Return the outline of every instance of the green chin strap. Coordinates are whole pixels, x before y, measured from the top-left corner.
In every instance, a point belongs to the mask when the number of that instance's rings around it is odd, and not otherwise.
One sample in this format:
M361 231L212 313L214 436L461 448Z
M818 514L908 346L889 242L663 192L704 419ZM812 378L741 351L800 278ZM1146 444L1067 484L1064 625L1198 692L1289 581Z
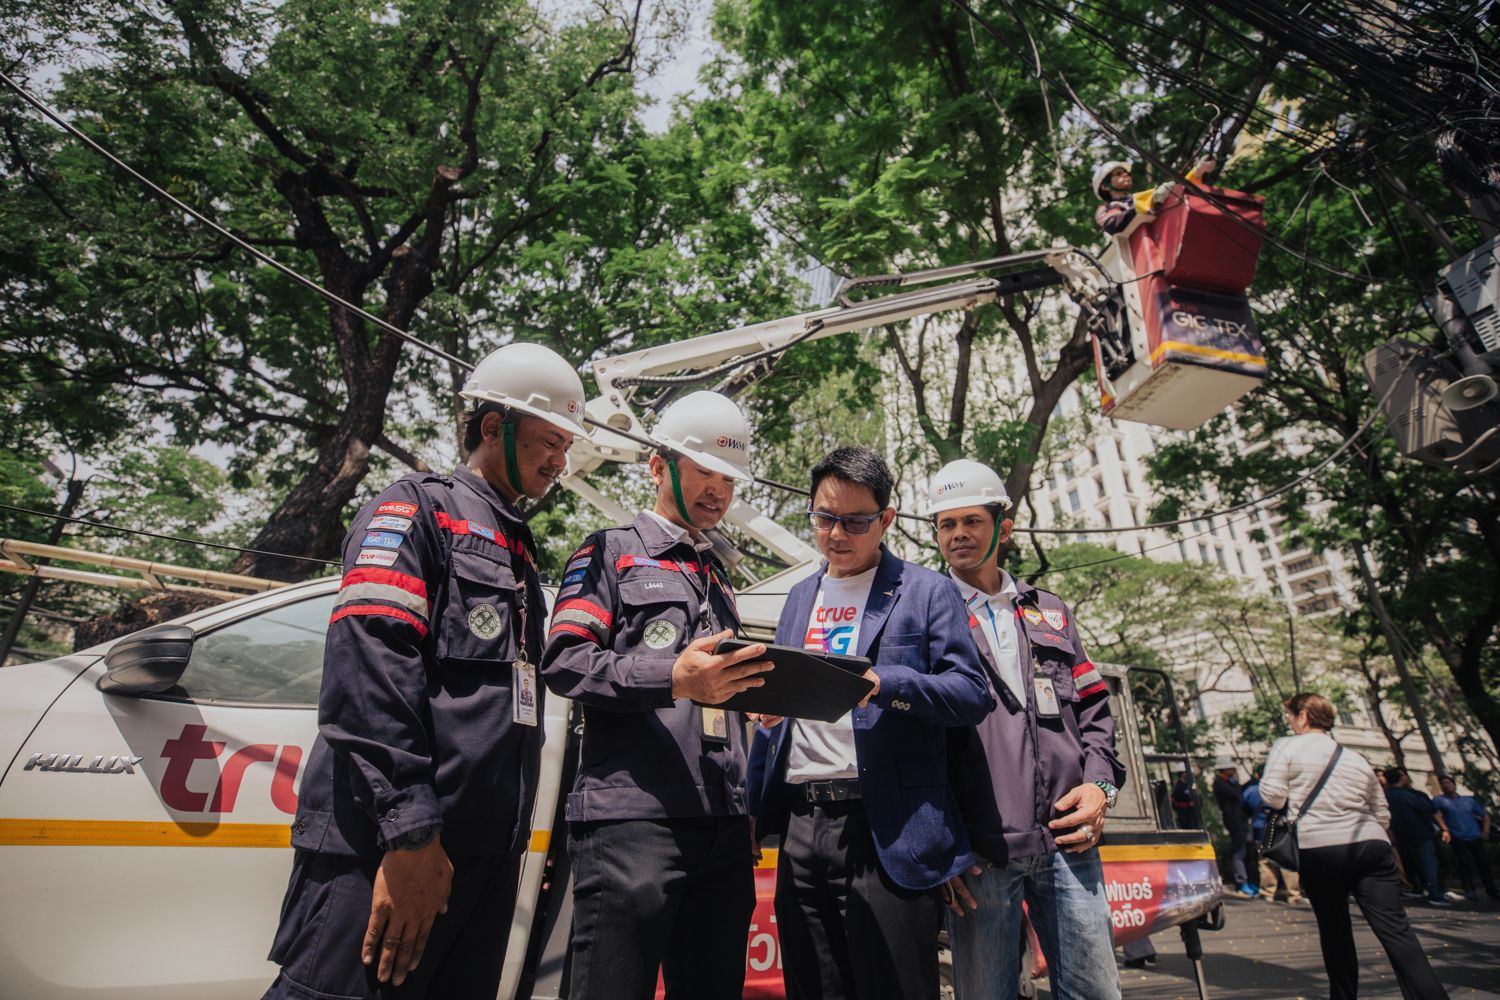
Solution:
M502 424L502 432L503 454L507 476L511 486L516 492L518 501L525 498L518 461L515 442L516 426L508 417Z
M998 542L1000 517L996 516L993 522L993 528L991 541L984 555L981 560L981 563L987 563L995 552Z
M675 459L666 459L676 507L688 527L696 527L687 509L682 491L677 463Z

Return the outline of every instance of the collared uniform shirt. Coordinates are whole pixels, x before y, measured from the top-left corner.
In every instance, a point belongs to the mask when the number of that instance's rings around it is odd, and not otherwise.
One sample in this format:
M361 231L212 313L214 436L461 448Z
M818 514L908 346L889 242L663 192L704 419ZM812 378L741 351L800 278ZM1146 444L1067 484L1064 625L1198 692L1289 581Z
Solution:
M533 555L534 539L518 513L481 477L462 466L450 476L411 474L393 484L356 514L344 544L344 574L327 633L319 708L319 729L302 780L292 837L294 847L325 853L378 858L389 839L441 823L444 848L453 855L519 853L528 840L543 728L516 722L512 700L516 660L535 660L542 648L544 599ZM537 689L536 719L542 718L541 692Z
M950 576L958 587L967 607L984 635L1001 678L1019 703L1025 700L1023 673L1020 661L1020 642L1016 620L1015 600L1017 593L1015 581L1009 574L1002 571L1002 586L1000 592L992 595L983 593L960 579L950 570Z
M541 662L541 674L549 690L578 702L582 709L583 735L577 779L565 807L569 822L632 819L669 819L746 814L746 730L741 713L724 712L722 740L705 736L705 709L688 700L672 698L672 666L691 641L727 628L738 632L740 620L726 572L709 550L699 551L686 531L648 511L629 524L591 534L568 561Z

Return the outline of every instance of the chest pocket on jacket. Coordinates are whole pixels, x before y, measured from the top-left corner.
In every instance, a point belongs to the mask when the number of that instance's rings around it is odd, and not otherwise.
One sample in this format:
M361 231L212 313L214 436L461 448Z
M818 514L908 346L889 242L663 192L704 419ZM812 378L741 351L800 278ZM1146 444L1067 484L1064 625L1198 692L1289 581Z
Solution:
M1060 700L1074 702L1079 700L1072 672L1074 649L1072 643L1058 634L1039 630L1028 630L1027 636L1031 646L1037 676L1050 678Z
M452 553L446 604L437 636L436 653L440 660L510 661L518 653L521 624L518 615L520 601L519 584L508 564L475 551L455 549Z
M690 595L690 583L679 575L665 572L652 573L636 569L618 580L617 585L623 612L618 635L625 647L643 648L647 652L674 652L685 647L697 634L698 600Z

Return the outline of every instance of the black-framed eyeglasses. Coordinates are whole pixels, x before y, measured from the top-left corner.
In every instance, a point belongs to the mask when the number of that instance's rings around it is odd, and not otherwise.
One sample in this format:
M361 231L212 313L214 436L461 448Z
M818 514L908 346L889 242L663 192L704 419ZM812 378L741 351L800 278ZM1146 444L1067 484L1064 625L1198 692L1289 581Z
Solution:
M842 525L847 534L856 535L867 533L873 523L881 519L883 511L867 515L837 515L820 511L809 511L808 516L813 528L819 532L829 532L837 525Z

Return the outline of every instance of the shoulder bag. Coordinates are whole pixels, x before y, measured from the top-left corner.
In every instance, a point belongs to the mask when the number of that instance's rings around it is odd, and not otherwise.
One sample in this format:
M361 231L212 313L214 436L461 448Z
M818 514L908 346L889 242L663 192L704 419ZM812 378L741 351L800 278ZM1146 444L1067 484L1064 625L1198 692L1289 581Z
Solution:
M1288 820L1288 811L1286 807L1271 814L1267 822L1262 856L1287 870L1295 872L1299 870L1299 853L1296 827L1324 787L1343 752L1343 747L1338 745L1316 784L1294 818Z

